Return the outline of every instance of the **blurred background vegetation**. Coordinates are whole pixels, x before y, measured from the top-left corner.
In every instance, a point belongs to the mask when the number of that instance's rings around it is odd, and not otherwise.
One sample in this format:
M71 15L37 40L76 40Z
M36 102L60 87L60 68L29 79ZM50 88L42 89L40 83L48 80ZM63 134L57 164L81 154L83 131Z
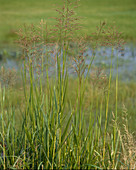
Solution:
M85 34L89 36L96 30L96 26L98 26L101 21L106 21L109 25L115 23L119 31L123 32L123 35L126 41L129 42L136 41L136 0L84 0L80 0L80 5L77 10L77 14L82 17L80 22L83 27L79 33L80 35ZM56 13L55 8L61 6L63 2L62 0L22 0L24 1L16 0L0 0L0 46L9 44L13 44L13 42L17 37L15 33L23 24L35 24L39 23L41 19L44 19L49 25L53 25L56 21L51 17L55 17Z

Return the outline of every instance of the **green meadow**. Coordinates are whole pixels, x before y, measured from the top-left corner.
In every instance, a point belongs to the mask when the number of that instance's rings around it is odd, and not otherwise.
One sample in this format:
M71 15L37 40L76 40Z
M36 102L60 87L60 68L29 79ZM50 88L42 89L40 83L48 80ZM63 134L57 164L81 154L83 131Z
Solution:
M130 46L124 46L124 41L128 44L134 44L136 41L136 0L80 0L77 4L77 0L22 0L0 0L0 106L0 169L37 169L41 170L48 169L135 169L136 163L136 88L135 69L132 69L130 63L134 66L135 62L135 48L127 50L123 48ZM124 75L120 75L120 71L125 64L125 68L130 73L123 71ZM97 59L98 55L106 60ZM123 52L128 54L128 59ZM101 51L103 46L105 51Z
M97 26L98 26L100 22L105 21L110 25L115 23L115 24L118 28L119 31L123 32L123 37L128 41L135 41L136 39L136 1L134 0L113 0L115 1L109 0L96 0L98 1L90 0L81 0L80 2L80 6L76 11L78 15L82 18L80 22L83 27L83 28L79 33L80 35L85 34L87 34L87 36L91 36L94 31L95 33L96 27ZM51 17L56 17L56 13L54 9L62 5L62 1L60 0L38 0L40 1L32 0L26 0L22 1L16 0L10 1L12 0L0 0L0 43L12 43L14 39L15 41L16 36L15 32L24 24L38 24L41 19L44 19L49 25L53 25L56 21Z

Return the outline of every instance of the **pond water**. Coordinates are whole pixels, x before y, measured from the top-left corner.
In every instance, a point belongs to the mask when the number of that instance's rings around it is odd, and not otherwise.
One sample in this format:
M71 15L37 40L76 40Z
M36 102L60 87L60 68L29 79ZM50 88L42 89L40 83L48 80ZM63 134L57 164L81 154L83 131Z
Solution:
M117 51L119 50L114 50L112 60L112 73L113 77L115 77L117 72L117 57L118 59L118 68L119 78L124 81L136 80L136 47L133 45L126 45L125 47L124 45L124 50L119 52ZM98 67L100 66L106 69L104 70L109 73L110 69L111 59L112 49L107 47L102 47L96 50L96 57L94 61L94 65L98 66ZM88 53L91 53L91 51L88 51Z
M119 79L123 80L124 81L136 81L136 46L128 44L130 45L124 45L124 50L120 52L117 51L119 50L114 49L112 61L112 73L113 77L115 77L117 72L117 55L118 57L118 65ZM22 60L20 60L19 55L20 57L20 53L13 50L7 52L7 50L1 50L0 53L0 69L3 65L4 68L9 69L13 69L13 67L16 71L20 71L20 70L22 66ZM111 48L107 47L100 47L95 50L95 56L96 56L93 62L93 68L98 68L100 67L104 69L106 74L108 74L110 70L111 56L112 52ZM86 55L87 53L88 57L86 59L86 64L88 64L92 55L92 51L91 48L88 48L88 49L84 55ZM52 69L53 69L53 67L49 68Z

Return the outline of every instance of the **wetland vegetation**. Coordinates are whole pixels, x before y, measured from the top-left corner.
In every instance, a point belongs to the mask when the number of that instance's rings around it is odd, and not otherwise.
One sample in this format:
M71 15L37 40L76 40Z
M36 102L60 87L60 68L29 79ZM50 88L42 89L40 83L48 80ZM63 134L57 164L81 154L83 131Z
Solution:
M110 1L110 7L108 0L94 2L90 0L73 1L69 0L58 1L54 0L54 3L62 6L55 11L51 11L52 1L26 1L20 2L16 0L12 1L6 1L0 0L2 2L0 15L3 17L8 17L12 20L7 20L7 23L0 28L1 42L7 44L13 49L9 50L1 45L0 60L0 168L3 169L104 169L134 169L136 165L136 135L135 131L136 127L136 79L135 75L136 71L135 67L136 61L136 47L129 42L135 41L135 23L134 18L135 14L135 1L120 0ZM17 30L8 35L9 27L12 27ZM106 24L110 17L116 20L115 24L110 22ZM10 45L15 38L18 47ZM40 18L50 17L48 21ZM83 18L78 18L77 12ZM94 29L98 20L98 27ZM80 25L86 27L82 30ZM124 38L127 42L125 45ZM16 23L16 27L12 26ZM23 25L19 28L19 24ZM120 26L119 30L116 26ZM120 34L120 30L124 32ZM52 18L56 15L58 17ZM127 25L129 21L129 28Z

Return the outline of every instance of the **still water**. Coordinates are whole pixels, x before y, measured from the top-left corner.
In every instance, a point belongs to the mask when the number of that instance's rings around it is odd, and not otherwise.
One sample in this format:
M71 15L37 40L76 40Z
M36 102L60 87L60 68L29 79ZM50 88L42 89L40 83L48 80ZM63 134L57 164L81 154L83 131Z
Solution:
M119 79L125 81L136 81L136 46L132 45L128 44L130 45L125 45L123 51L119 52L118 50L114 49L112 60L112 71L113 79L116 75L117 71L117 57L118 59L118 67ZM101 67L107 75L108 73L109 75L110 68L112 51L111 48L107 47L100 47L95 50L95 58L93 62L93 66L91 70L91 72L93 68L97 68ZM13 50L8 52L3 50L3 52L1 49L0 54L0 69L2 66L6 69L13 69L13 68L18 72L20 71L23 65L22 62L23 61L19 59L20 53ZM91 48L88 48L84 55L88 55L87 56L85 61L88 65L90 61L90 57L92 57L92 52ZM52 74L54 68L52 65L50 68L51 72L50 74ZM69 72L72 73L72 72L69 68Z

